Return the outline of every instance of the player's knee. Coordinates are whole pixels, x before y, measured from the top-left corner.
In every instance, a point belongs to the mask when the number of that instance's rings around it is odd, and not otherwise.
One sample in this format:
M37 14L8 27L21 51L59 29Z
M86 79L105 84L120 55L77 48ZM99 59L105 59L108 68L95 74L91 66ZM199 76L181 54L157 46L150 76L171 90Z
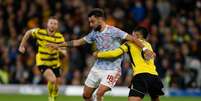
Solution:
M57 78L56 81L59 86L61 83L61 78Z
M82 96L84 100L85 99L91 99L92 95L85 92L84 92Z
M56 84L57 80L56 78L52 77L50 80L50 81L52 84Z
M96 94L97 97L105 96L104 95L105 92L101 90L98 90Z
M128 97L128 101L141 101L143 99L140 97L132 97L134 96L130 97L132 96Z

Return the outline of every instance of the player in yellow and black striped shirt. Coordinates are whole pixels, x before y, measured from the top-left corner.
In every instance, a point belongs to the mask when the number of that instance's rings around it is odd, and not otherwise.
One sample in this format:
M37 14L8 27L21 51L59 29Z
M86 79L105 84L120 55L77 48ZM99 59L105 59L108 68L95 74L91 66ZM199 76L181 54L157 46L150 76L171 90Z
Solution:
M149 60L145 59L143 51L141 49L131 42L126 42L118 48L113 50L108 51L96 52L93 55L99 58L114 58L119 56L126 52L130 55L132 67L133 69L133 78L130 87L129 97L129 101L141 101L145 94L146 93L148 92L150 94L152 101L159 101L159 96L164 94L162 90L163 86L163 85L158 76L155 65L154 64L154 58L150 59ZM148 35L148 31L145 28L141 27L137 27L134 32L144 45L144 46L150 50L152 50L152 48L150 44L144 39L146 39Z
M37 40L38 47L38 51L36 55L36 64L37 66L43 74L45 78L46 78L48 82L49 100L50 101L55 101L56 96L58 96L58 86L60 78L60 69L61 65L59 56L62 52L63 55L66 55L66 51L65 48L62 47L56 50L48 46L49 43L60 44L64 42L65 41L63 36L61 33L57 32L58 26L58 21L56 18L52 17L48 19L47 28L45 29L35 28L27 31L24 36L20 45L19 50L22 53L26 52L25 51L25 44L26 42L31 36Z

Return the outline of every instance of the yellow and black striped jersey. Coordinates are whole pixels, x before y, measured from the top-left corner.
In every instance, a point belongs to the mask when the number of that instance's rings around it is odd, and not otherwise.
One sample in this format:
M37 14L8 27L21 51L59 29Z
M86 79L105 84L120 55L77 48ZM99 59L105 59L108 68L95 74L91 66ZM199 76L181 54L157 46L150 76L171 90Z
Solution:
M60 62L59 56L59 52L58 50L54 50L50 48L49 49L46 45L49 43L60 44L64 42L65 41L63 35L61 33L57 32L54 33L54 35L48 35L48 33L46 29L45 29L36 28L31 30L32 36L36 39L38 46L38 52L36 56L36 65L39 66L48 66L53 68L57 68L60 67L61 63Z

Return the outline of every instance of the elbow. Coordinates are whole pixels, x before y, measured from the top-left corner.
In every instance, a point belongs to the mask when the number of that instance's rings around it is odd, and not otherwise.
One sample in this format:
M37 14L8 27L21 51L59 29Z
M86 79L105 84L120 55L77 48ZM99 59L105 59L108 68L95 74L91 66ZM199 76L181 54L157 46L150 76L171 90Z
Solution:
M61 53L64 55L62 56L67 57L67 52L65 51Z
M68 55L67 51L63 51L63 54L66 58Z

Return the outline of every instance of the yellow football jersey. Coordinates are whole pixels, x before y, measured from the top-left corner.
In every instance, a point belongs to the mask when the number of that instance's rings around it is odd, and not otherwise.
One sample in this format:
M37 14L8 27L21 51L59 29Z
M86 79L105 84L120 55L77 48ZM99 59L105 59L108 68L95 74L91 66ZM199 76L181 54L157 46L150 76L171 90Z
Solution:
M64 42L65 41L63 36L62 34L58 32L54 33L55 34L51 36L49 35L48 34L48 33L46 29L44 29L36 28L31 30L32 32L32 36L37 39L36 40L38 45L38 51L36 55L36 65L39 66L46 66L54 68L57 68L61 66L60 60L59 57L59 52L58 50L54 50L46 46L49 43L60 44Z

